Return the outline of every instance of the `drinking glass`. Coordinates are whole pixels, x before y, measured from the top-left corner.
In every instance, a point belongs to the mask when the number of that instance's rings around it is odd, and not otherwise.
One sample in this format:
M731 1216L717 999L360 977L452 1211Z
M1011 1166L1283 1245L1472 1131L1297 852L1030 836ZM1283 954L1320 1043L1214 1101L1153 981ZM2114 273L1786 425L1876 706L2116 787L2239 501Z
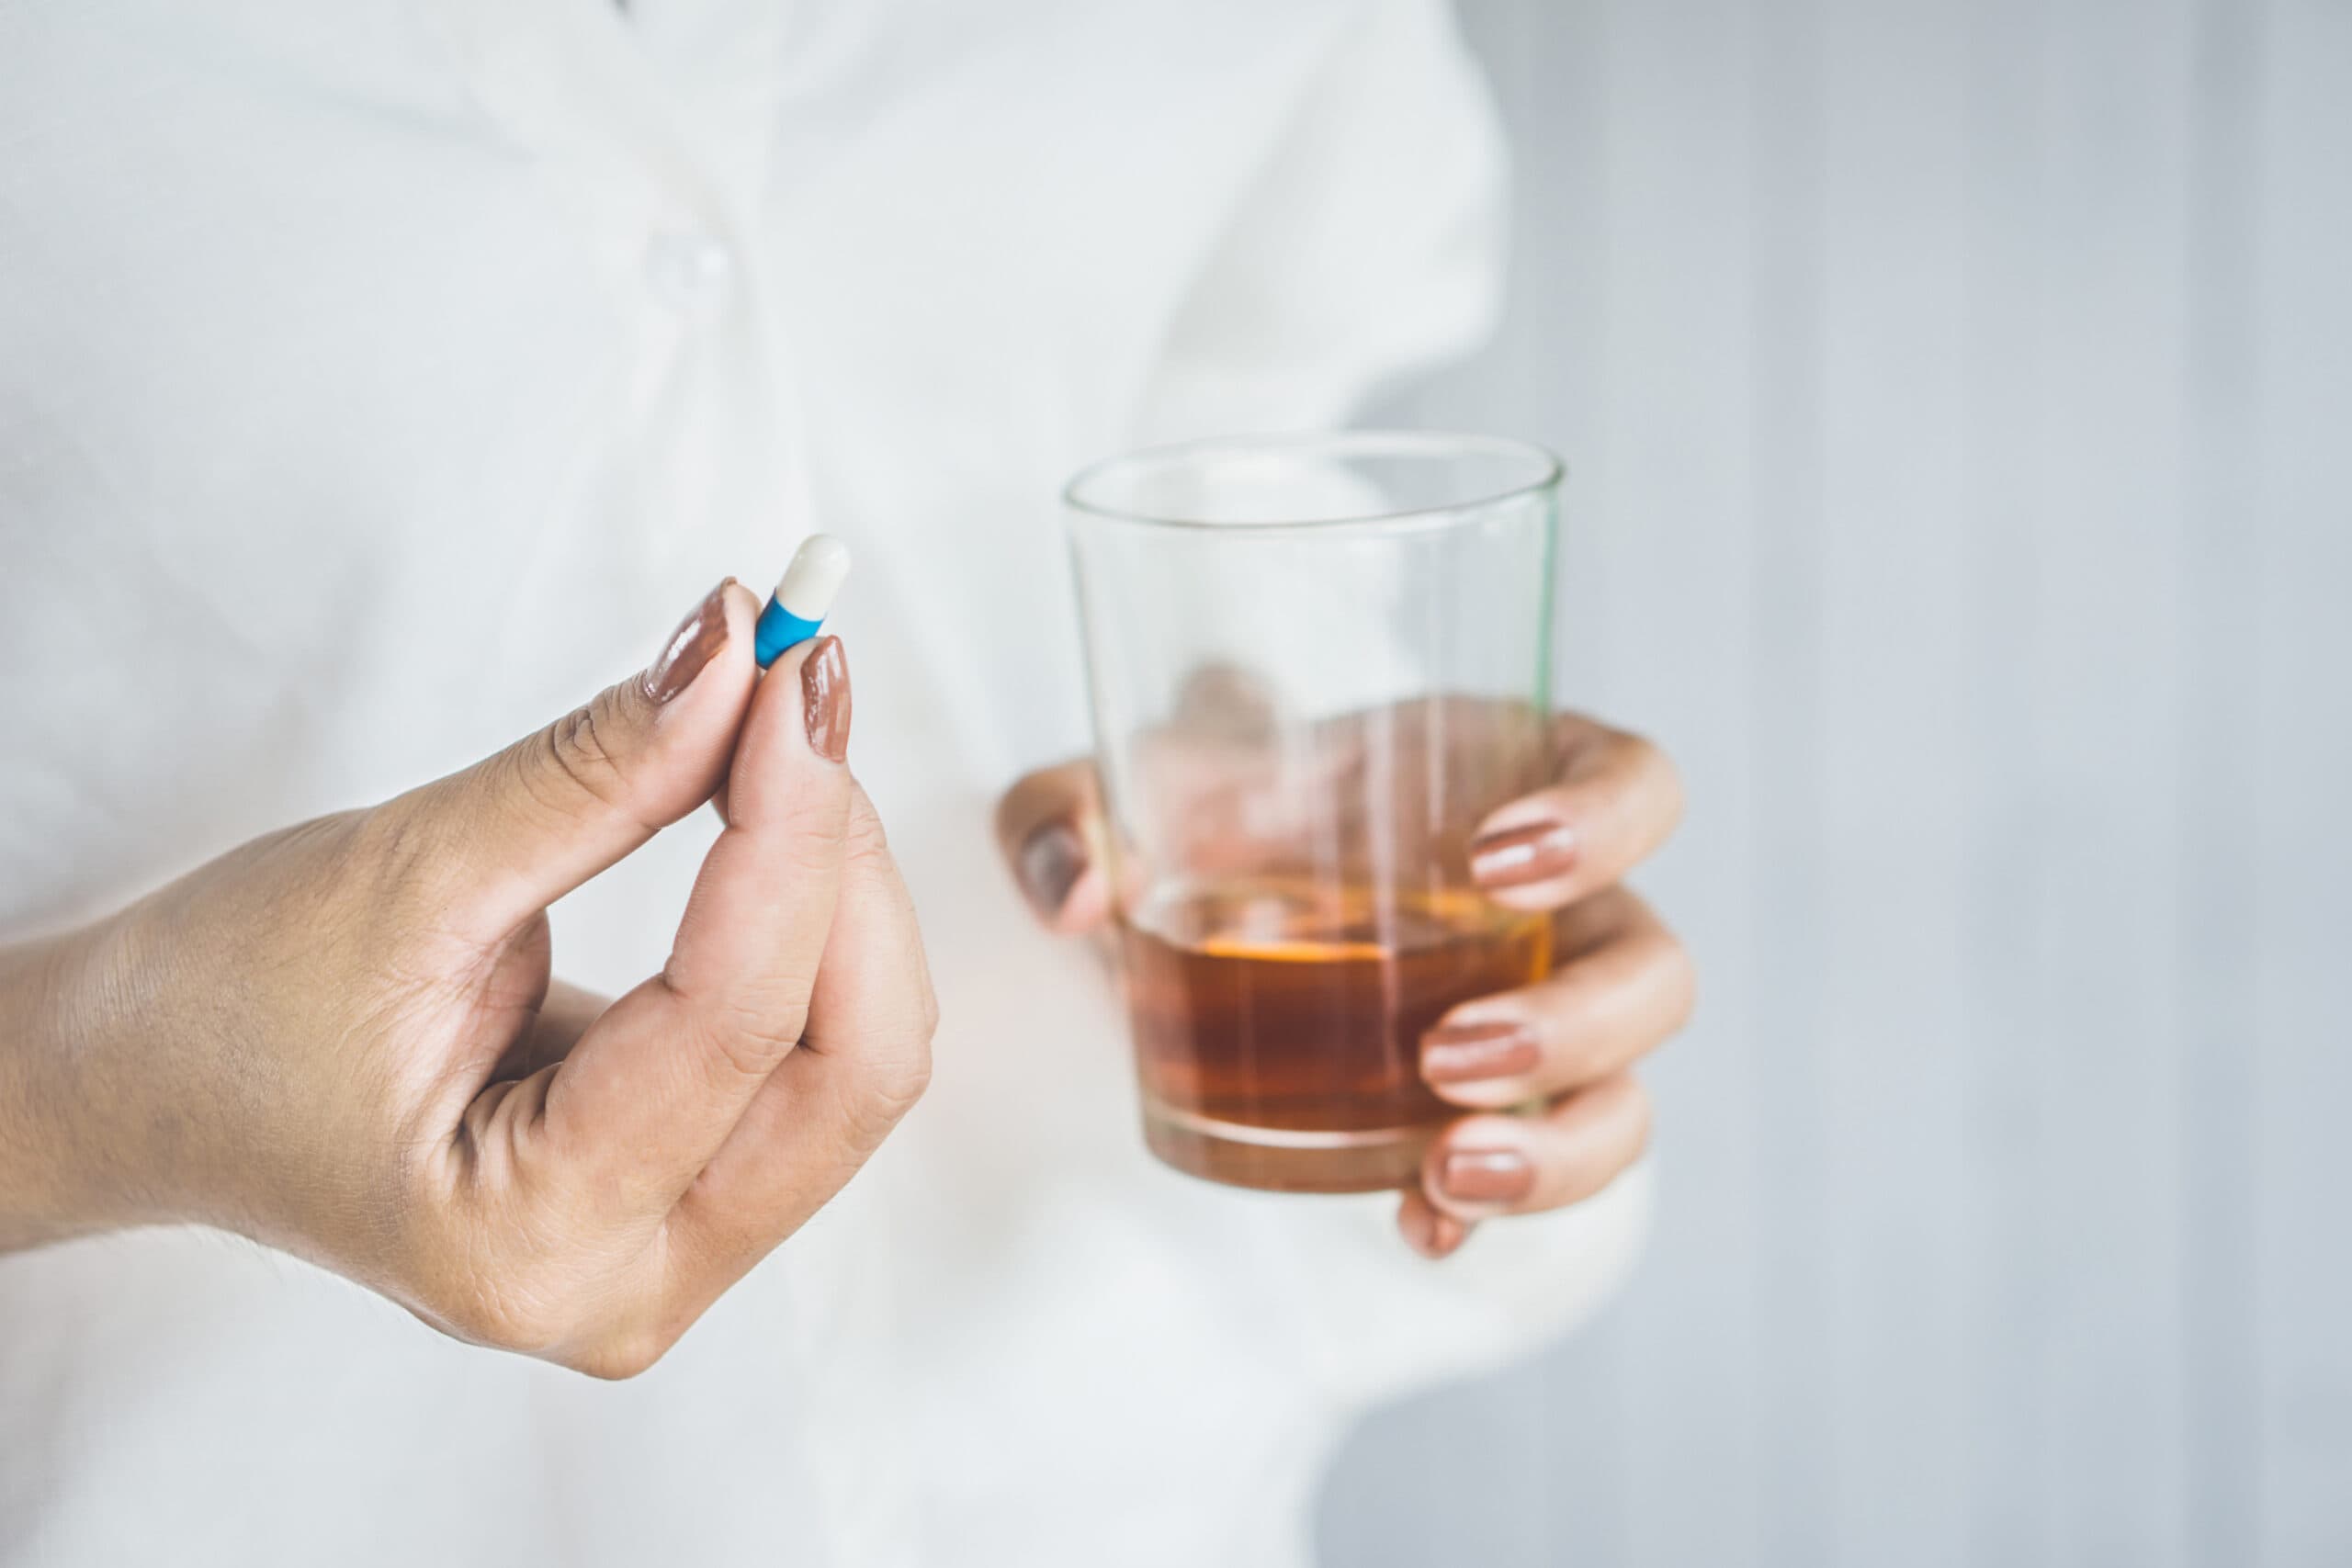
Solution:
M1177 1169L1235 1186L1350 1192L1408 1185L1448 1111L1418 1075L1419 1037L1456 1002L1524 984L1549 970L1550 920L1496 908L1471 883L1466 846L1487 812L1544 782L1549 756L1552 592L1560 464L1544 449L1499 438L1422 432L1349 432L1202 442L1114 458L1080 472L1063 494L1081 614L1118 935L1148 1146Z

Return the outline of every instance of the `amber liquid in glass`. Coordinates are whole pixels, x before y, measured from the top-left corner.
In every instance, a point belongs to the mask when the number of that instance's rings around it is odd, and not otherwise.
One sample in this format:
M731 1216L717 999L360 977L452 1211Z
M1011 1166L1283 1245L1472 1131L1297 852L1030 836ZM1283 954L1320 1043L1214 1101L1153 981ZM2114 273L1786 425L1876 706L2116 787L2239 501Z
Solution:
M1160 1158L1186 1172L1227 1184L1299 1191L1353 1191L1401 1187L1414 1179L1429 1140L1454 1111L1428 1090L1418 1074L1419 1037L1456 1002L1523 985L1547 971L1552 940L1549 918L1502 911L1473 892L1393 894L1276 879L1173 890L1148 901L1124 922L1122 935L1148 1144Z

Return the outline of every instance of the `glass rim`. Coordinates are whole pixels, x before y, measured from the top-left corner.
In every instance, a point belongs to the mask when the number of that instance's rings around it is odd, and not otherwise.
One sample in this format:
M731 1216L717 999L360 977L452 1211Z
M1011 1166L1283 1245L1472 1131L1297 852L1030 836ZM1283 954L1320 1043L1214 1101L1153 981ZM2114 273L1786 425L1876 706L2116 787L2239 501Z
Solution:
M1207 437L1137 449L1096 460L1079 469L1063 486L1060 501L1069 511L1091 521L1141 528L1244 534L1255 536L1274 534L1433 531L1464 525L1475 520L1471 514L1558 489L1566 473L1565 461L1542 445L1510 437L1444 430L1363 428ZM1165 515L1104 504L1086 499L1083 491L1121 468L1228 453L1248 454L1323 449L1345 456L1350 447L1429 457L1480 454L1533 460L1536 478L1440 504L1322 518L1215 519Z

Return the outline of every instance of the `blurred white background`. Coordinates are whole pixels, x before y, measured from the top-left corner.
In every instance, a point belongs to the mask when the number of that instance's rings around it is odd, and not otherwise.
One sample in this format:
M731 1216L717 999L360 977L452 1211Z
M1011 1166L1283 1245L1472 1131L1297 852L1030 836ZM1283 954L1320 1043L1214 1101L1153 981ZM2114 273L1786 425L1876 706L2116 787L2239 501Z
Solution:
M1329 1479L1321 1537L1333 1566L2352 1563L2352 11L2346 0L1467 0L1466 25L1493 73L1518 143L1519 228L1510 316L1495 351L1392 413L1544 438L1571 458L1564 634L1570 699L1659 736L1682 761L1694 802L1684 834L1645 883L1701 957L1702 1020L1655 1066L1664 1211L1644 1272L1600 1325L1534 1365L1384 1415Z

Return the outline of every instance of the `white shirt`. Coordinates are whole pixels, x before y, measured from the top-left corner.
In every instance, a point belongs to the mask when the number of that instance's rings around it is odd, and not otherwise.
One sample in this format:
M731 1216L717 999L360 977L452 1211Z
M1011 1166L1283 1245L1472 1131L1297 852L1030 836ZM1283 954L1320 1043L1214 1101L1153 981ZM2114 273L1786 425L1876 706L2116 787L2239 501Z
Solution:
M1376 383L1473 342L1494 304L1500 156L1487 100L1435 0L815 1L598 0L20 0L0 10L0 940L95 916L250 835L437 775L542 723L630 669L720 574L761 580L817 525L850 538L861 564L837 618L856 682L852 759L881 807L923 917L944 1013L932 1093L857 1181L639 1381L616 1386L445 1340L359 1288L232 1236L155 1229L0 1258L0 1562L34 1563L1283 1564L1305 1561L1313 1483L1334 1441L1370 1402L1526 1349L1580 1316L1623 1268L1647 1200L1638 1173L1577 1212L1487 1227L1454 1261L1425 1265L1393 1236L1392 1202L1236 1194L1159 1169L1140 1148L1121 1021L1088 956L1035 932L995 857L988 812L1011 777L1085 746L1056 489L1080 461L1149 439L1340 423ZM556 911L557 973L612 991L658 966L708 822L682 827Z

